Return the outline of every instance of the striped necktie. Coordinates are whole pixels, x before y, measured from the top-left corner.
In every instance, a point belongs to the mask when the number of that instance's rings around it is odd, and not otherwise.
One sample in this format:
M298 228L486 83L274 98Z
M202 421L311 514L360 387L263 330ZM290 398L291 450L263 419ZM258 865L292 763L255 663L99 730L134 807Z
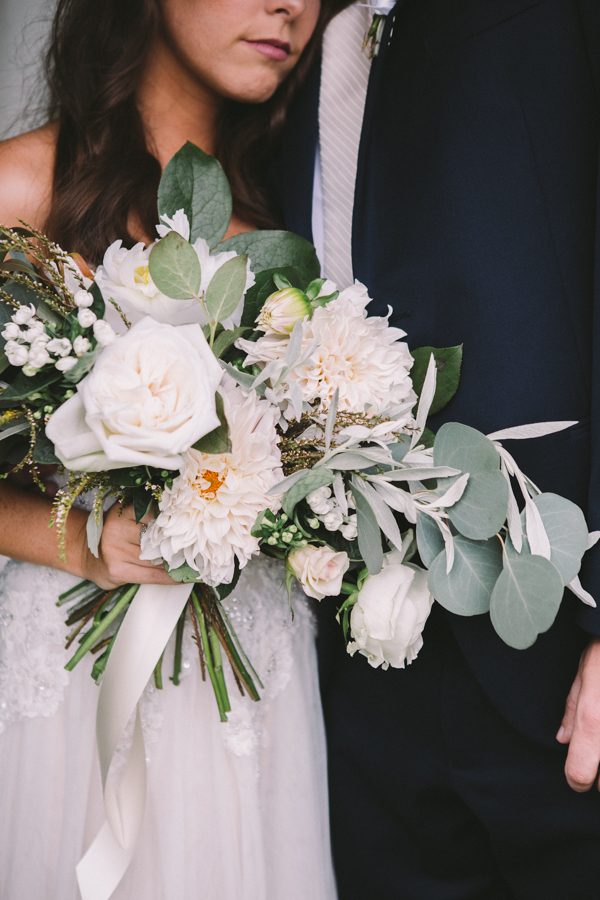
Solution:
M362 45L371 19L371 11L367 6L354 3L336 16L328 27L324 36L319 111L320 154L324 221L324 273L342 288L353 283L352 252L352 220L359 145L371 62Z

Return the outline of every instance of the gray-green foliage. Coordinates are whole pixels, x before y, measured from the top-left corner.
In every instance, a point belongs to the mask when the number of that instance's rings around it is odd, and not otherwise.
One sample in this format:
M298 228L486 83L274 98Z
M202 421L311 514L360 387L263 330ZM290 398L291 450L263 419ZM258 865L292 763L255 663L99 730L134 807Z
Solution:
M201 269L198 256L191 244L178 234L172 230L154 246L150 254L149 263L150 274L155 285L162 293L171 298L175 299L188 300L199 296L201 282Z
M227 229L231 218L232 204L231 193L226 175L216 159L206 154L191 143L187 143L175 155L165 168L160 183L158 195L158 207L160 215L173 216L179 209L183 209L187 215L190 223L190 239L193 241L200 237L204 238L212 248L221 240Z

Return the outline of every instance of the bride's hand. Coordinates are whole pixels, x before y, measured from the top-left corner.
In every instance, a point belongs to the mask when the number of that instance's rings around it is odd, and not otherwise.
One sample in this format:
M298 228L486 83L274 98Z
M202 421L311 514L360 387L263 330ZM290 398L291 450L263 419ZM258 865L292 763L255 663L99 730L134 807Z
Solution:
M127 583L142 584L146 583L171 585L175 583L162 567L139 558L140 548L141 523L136 523L132 507L122 508L117 504L106 514L100 543L99 558L95 558L85 543L86 560L83 566L86 578L108 590Z

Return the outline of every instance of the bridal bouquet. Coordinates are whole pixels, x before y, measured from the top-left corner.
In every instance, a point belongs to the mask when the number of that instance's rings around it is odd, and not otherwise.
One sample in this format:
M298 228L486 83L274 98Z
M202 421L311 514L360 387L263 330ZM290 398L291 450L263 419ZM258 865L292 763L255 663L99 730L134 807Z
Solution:
M230 708L223 668L226 656L241 691L258 700L258 681L221 604L249 560L260 551L282 560L282 578L298 581L309 597L343 596L338 612L350 653L361 653L374 665L402 667L416 657L433 600L460 616L488 613L499 636L513 647L527 647L553 623L566 586L585 602L594 604L577 579L582 557L598 535L589 535L582 511L563 497L541 493L520 469L500 440L530 438L568 427L572 422L523 426L486 436L463 424L445 423L434 436L427 420L448 403L459 386L461 347L409 349L405 334L383 317L368 316L368 289L358 283L341 290L320 276L312 246L286 232L253 232L222 242L231 213L231 194L219 163L187 144L167 167L160 184L158 239L150 246L112 244L95 274L38 233L22 229L0 231L0 311L3 343L0 430L5 462L28 469L42 490L39 465L60 464L67 478L55 500L53 519L64 551L65 522L72 504L86 491L94 496L87 532L90 550L97 555L105 507L112 502L131 505L142 528L141 557L164 565L174 580L191 586L176 626L173 683L178 684L185 620L191 621L203 673L208 672L223 720ZM70 669L90 651L96 655L92 675L100 679L139 586L127 585L109 592L84 581L58 600L68 605L69 644L79 641ZM156 686L163 686L161 658L153 668Z

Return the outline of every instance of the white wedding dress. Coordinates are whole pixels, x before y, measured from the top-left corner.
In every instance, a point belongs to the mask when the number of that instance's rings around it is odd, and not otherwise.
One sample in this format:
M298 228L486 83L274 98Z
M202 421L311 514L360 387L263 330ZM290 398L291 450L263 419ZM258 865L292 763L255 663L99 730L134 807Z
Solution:
M328 825L325 745L317 681L312 614L303 596L294 598L295 616L292 620L279 566L261 558L249 564L226 605L245 650L265 686L259 704L240 696L234 684L229 684L233 711L227 724L220 724L210 683L202 683L194 644L186 631L182 681L177 688L168 679L171 652L165 654L163 691L147 688L141 704L148 768L148 795L142 831L131 866L113 896L117 900L334 900L336 895L331 863ZM95 717L98 689L90 677L90 659L86 659L69 675L65 670L65 612L55 606L56 597L76 580L63 572L10 561L0 575L0 893L1 900L78 900L75 867L103 821L99 768L95 748Z

